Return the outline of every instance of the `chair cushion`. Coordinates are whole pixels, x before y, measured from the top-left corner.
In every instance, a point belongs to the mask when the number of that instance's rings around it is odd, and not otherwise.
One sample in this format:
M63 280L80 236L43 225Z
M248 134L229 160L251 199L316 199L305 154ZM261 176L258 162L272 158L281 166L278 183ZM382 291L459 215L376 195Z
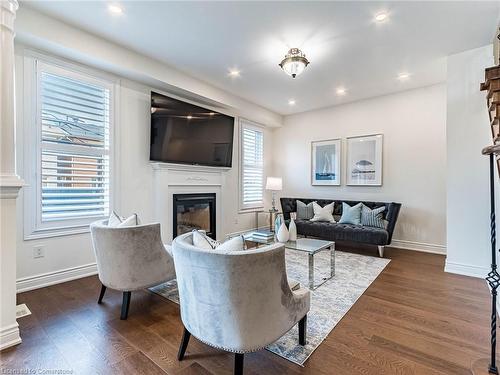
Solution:
M134 214L126 218L119 215L115 212L113 211L109 218L107 222L107 226L109 227L113 227L117 228L122 227L128 227L135 226L140 224L140 221L137 214Z
M313 222L305 220L296 220L297 234L311 236L333 241L341 241L358 242L379 245L387 245L389 236L387 230L380 228L359 225L323 222Z
M216 248L216 247L220 245L220 242L216 241L209 237L203 232L196 229L192 231L193 235L192 237L193 245L195 247L207 250L212 250Z
M241 235L234 237L225 241L215 248L219 251L223 251L228 253L231 252L245 250L245 241L244 236Z
M124 227L130 227L139 225L139 222L137 214L134 214L123 220L120 224L116 225L117 228Z
M107 223L108 227L115 227L119 225L119 224L125 219L121 217L113 211L110 216Z
M206 250L216 250L229 253L229 252L245 250L245 240L242 235L231 238L221 243L207 236L204 232L197 230L193 230L192 233L193 246Z

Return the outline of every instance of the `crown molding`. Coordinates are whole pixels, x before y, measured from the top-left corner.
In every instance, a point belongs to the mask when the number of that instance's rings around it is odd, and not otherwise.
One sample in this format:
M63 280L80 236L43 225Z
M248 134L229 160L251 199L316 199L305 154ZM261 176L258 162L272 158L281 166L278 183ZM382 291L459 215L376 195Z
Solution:
M0 25L8 29L12 32L14 31L14 21L17 9L18 9L19 5L17 0L2 0L0 3Z

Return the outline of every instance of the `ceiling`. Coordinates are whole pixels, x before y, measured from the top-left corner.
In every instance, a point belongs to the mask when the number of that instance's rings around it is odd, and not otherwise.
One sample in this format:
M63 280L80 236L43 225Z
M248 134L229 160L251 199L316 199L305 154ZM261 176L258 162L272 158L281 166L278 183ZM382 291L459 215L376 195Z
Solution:
M500 2L230 2L179 2L115 1L124 10L121 15L109 13L108 2L88 1L38 1L22 1L22 6L26 5L114 42L161 61L188 74L264 107L285 115L391 93L441 82L446 79L446 56L491 43L500 18ZM302 75L293 80L277 66L290 47L300 47L311 62ZM373 17L383 11L388 13L388 20L379 23ZM240 70L240 77L232 77L228 74L231 69ZM404 71L411 75L402 82L397 75ZM340 86L346 89L345 95L339 96L336 91ZM295 106L287 104L290 99L295 99Z

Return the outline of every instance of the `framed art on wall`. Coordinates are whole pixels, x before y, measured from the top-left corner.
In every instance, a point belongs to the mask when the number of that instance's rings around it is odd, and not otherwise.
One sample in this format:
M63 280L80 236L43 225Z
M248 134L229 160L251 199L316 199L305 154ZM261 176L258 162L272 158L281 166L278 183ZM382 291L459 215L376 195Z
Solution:
M331 139L333 140L315 141L311 142L311 185L340 185L340 168L341 146L341 139Z
M347 185L370 186L382 186L382 163L383 137L382 133L373 135L361 136L347 138Z

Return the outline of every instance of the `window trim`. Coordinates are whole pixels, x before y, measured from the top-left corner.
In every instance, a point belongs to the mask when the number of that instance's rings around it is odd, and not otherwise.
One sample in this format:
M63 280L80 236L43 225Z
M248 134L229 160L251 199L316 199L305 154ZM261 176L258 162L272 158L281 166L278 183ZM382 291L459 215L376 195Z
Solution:
M243 118L239 118L239 187L239 212L244 213L259 212L263 210L265 201L264 192L265 159L265 137L264 126L261 125ZM243 154L244 150L243 145L243 132L244 128L258 131L262 133L263 137L263 155L262 176L263 174L262 183L262 202L252 205L245 205L243 202Z
M26 51L24 58L24 79L23 96L24 100L23 143L23 176L28 185L23 191L24 240L71 235L89 232L89 224L94 221L104 219L104 216L95 216L86 218L55 220L50 222L42 223L41 218L41 186L39 179L41 172L41 153L42 149L41 134L41 127L39 109L41 104L40 89L41 71L56 74L60 74L69 78L82 79L90 83L105 87L109 90L109 212L113 210L118 199L116 195L116 176L115 171L117 167L116 149L116 121L117 117L119 80L113 77L77 64L46 56L36 52Z

